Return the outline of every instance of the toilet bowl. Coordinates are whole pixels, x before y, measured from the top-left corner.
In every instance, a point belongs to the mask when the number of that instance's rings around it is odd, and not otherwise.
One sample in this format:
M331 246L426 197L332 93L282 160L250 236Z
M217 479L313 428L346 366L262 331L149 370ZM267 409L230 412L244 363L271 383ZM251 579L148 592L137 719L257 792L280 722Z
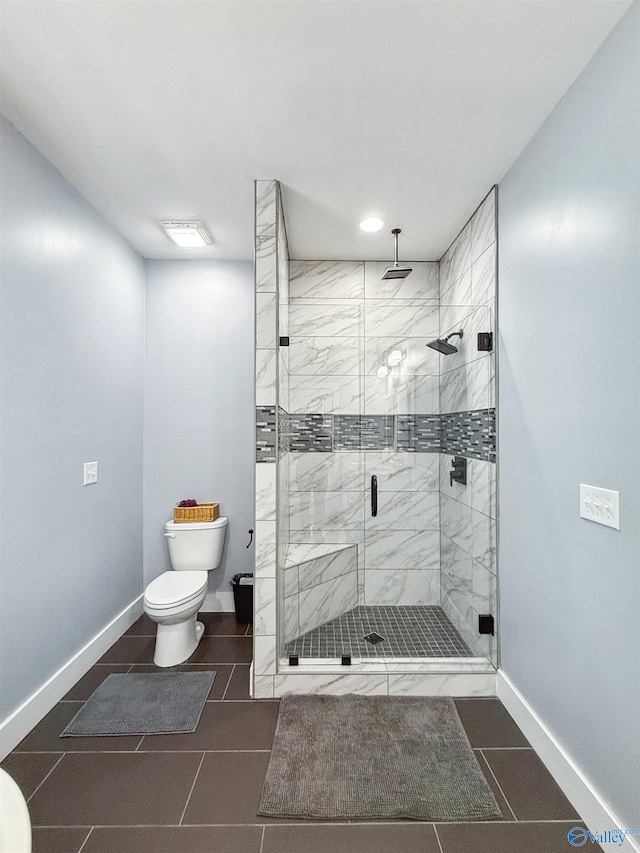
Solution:
M212 522L181 524L170 521L165 525L165 535L167 539L172 570L165 572L151 582L145 589L143 606L146 613L157 625L154 663L160 667L170 667L184 662L194 653L204 632L204 625L197 621L197 614L205 600L208 584L208 573L220 564L228 520L224 516Z
M0 768L0 853L31 853L32 848L31 839L31 824L27 804L18 785L7 772Z

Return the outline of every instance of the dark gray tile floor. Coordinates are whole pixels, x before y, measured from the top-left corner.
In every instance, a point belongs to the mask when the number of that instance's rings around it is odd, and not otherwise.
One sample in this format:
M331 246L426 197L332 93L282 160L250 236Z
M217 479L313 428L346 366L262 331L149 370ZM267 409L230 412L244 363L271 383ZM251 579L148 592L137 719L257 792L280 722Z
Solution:
M359 606L289 642L285 648L285 654L308 658L340 657L349 654L354 658L401 657L471 657L472 653L440 606ZM374 644L364 638L374 632L383 638Z
M59 739L63 727L100 682L111 672L153 671L153 625L143 616L51 711L3 762L27 796L33 824L34 853L312 853L569 853L567 838L568 829L582 822L498 699L457 699L455 703L475 754L503 812L503 820L483 823L352 822L342 824L260 818L256 813L277 720L278 701L249 701L248 685L251 636L228 614L201 614L206 625L205 648L197 660L180 669L215 669L217 674L197 731L188 735Z

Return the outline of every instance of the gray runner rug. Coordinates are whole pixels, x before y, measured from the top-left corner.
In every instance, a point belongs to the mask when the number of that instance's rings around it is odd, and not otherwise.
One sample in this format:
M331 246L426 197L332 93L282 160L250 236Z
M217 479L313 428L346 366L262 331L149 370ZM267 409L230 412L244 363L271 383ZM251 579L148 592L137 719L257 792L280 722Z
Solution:
M313 696L284 696L281 704L271 757L264 784L258 814L266 816L317 819L413 819L429 821L483 820L502 817L500 809L473 753L452 699L447 697Z
M215 676L215 671L182 672L111 674L94 692L62 732L61 737L78 736L101 736L188 733L196 729Z

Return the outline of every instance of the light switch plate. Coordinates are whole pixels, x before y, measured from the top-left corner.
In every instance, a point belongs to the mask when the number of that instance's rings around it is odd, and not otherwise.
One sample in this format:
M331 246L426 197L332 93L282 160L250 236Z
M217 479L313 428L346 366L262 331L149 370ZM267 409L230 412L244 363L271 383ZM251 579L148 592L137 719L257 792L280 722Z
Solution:
M619 492L588 485L580 484L580 516L583 518L620 530L619 501Z
M84 463L84 485L94 484L98 482L98 461L93 461L95 462Z

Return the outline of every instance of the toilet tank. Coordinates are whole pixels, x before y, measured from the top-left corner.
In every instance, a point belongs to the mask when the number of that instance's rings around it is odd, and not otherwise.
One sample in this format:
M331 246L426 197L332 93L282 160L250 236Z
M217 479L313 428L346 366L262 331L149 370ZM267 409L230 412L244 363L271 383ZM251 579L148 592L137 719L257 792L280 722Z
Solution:
M175 523L169 520L165 526L165 536L167 540L172 569L178 571L213 570L220 564L228 518L220 517L213 522L191 523Z

